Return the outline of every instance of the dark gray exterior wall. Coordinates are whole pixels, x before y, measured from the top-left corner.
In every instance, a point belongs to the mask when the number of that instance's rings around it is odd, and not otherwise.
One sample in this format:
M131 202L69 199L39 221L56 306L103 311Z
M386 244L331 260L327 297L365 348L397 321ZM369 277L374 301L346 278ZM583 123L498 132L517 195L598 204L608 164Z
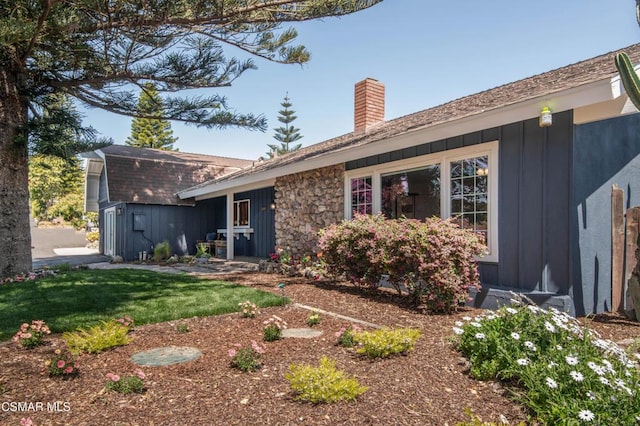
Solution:
M572 242L573 260L573 294L578 315L611 310L611 188L614 183L624 190L625 208L640 206L640 114L634 114L612 119L576 126L575 135L575 146L573 152L573 179L574 185L571 209L572 219L572 233L575 237Z
M234 256L246 256L266 258L274 251L275 243L275 211L270 209L270 205L274 202L275 196L275 191L273 187L271 187L234 194L234 201L250 199L250 226L254 231L249 240L241 234L234 242Z

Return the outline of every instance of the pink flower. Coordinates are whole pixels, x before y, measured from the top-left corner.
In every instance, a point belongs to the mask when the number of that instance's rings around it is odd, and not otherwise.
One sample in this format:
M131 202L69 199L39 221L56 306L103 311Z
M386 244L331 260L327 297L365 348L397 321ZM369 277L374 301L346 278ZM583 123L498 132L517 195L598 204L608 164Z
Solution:
M265 352L265 348L257 343L255 340L252 340L252 347L254 351L260 354L262 354Z
M235 357L236 353L236 350L234 349L229 349L228 353L230 357Z
M65 374L69 374L73 373L74 369L72 366L68 366L64 371Z
M145 373L140 369L138 369L133 373L141 379L145 379L146 377Z
M58 368L62 369L65 365L65 361L63 360L58 360L56 364L57 368Z
M23 426L33 426L34 424L30 417L26 418L22 418L20 422L20 425Z
M115 374L109 373L107 373L106 376L108 379L114 382L118 382L120 380L120 376Z

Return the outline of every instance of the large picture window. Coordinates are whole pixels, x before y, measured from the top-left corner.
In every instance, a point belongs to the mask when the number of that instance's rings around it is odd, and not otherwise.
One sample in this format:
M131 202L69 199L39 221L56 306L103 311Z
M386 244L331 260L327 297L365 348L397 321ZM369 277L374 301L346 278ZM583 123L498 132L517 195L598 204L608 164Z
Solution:
M462 227L481 235L490 249L483 261L498 261L497 235L498 231L497 205L498 195L498 141L418 157L362 168L353 171L356 176L346 176L345 184L352 193L345 206L345 216L352 217L356 212L368 214L380 212L390 218L408 217L423 220L429 217L453 218Z

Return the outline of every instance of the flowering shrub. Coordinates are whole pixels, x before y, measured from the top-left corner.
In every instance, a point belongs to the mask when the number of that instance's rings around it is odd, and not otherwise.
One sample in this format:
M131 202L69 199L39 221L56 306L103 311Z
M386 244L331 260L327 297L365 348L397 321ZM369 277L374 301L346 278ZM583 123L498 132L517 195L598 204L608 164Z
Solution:
M283 264L288 265L292 263L292 255L282 247L276 247L274 252L270 253L270 259L275 262L278 262Z
M640 381L636 362L614 343L600 338L596 332L580 327L578 322L569 316L554 309L546 310L531 305L508 307L474 318L466 317L454 327L457 347L470 361L470 374L479 379L499 378L514 386L518 385L523 390L515 390L514 394L517 399L529 407L543 424L578 424L582 422L604 425L631 425L640 423Z
M360 346L356 350L357 353L365 355L369 358L386 358L396 354L404 354L414 349L415 342L421 337L421 331L417 329L403 328L401 329L382 329L370 332L358 332L353 335L353 341Z
M52 276L56 274L56 271L47 269L45 270L40 270L32 272L20 274L16 276L12 277L4 278L5 279L0 278L0 285L10 283L19 282L32 281L49 276Z
M113 347L127 345L131 340L127 335L133 325L133 320L129 318L129 320L123 319L113 319L87 329L80 328L75 332L64 332L61 339L65 342L72 353L77 354L81 352L94 353L98 353Z
M61 376L65 378L74 377L78 374L78 366L71 354L67 352L62 352L61 350L57 349L53 358L49 360L45 361L46 372L51 376Z
M257 305L249 301L244 301L246 302L241 302L238 304L241 309L243 318L254 318L259 312Z
M115 321L121 324L125 327L129 328L129 330L133 329L134 325L135 324L133 319L128 315L125 315L125 317L115 319Z
M353 400L369 388L361 386L355 378L348 378L343 371L336 370L335 365L335 361L323 356L318 367L313 367L309 365L303 365L291 364L290 371L285 377L290 383L292 388L297 394L295 399L315 403L330 403L344 400L349 401Z
M141 369L137 369L133 375L122 377L120 375L109 373L106 376L108 380L107 384L105 385L105 389L109 391L114 391L122 394L141 393L144 391L144 384L143 380L147 377Z
M363 330L355 324L350 324L345 326L343 326L338 332L334 333L337 338L337 345L344 347L350 348L355 345L354 338L354 334Z
M307 325L311 327L320 323L320 316L318 313L314 313L310 315L309 315L306 321Z
M50 334L50 330L43 320L33 320L31 324L25 323L22 324L18 332L13 336L12 340L18 342L25 348L29 349L44 344L44 335Z
M234 345L240 349L233 348L228 351L229 355L231 358L231 366L244 372L255 371L261 366L260 362L261 356L265 351L265 347L259 344L253 339L251 346L246 347L242 347L238 344Z
M281 318L275 315L273 315L267 320L263 322L265 326L263 330L263 335L264 341L268 342L272 342L278 340L282 337L282 330L287 328L287 323Z
M382 276L388 274L390 283L399 291L402 287L406 287L415 304L426 311L441 312L450 312L466 301L470 288L479 288L479 276L474 256L479 256L487 252L479 237L471 231L462 229L452 221L430 218L423 222L413 219L387 219L382 215L356 215L353 220L345 220L338 224L334 224L320 231L319 244L327 267L345 275L347 279L357 285L373 288L378 287Z

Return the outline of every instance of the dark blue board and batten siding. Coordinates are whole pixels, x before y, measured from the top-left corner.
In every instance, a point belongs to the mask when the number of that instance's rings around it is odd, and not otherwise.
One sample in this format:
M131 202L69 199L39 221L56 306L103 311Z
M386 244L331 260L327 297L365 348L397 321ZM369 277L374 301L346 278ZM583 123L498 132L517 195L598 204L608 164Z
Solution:
M571 280L570 241L571 196L573 121L572 111L554 113L552 127L540 128L537 118L442 140L350 162L345 165L348 170L498 140L499 144L499 263L480 262L481 279L485 288L476 297L476 305L491 306L485 299L497 297L488 293L492 287L515 290L534 294L542 302L546 301L563 309L572 309L568 297ZM507 294L501 297L502 302L509 303Z
M234 201L250 199L250 227L254 231L249 240L240 234L238 238L234 240L234 256L244 256L266 258L274 251L275 243L275 211L270 208L275 198L275 191L273 187L258 189L234 194ZM221 229L227 226L222 224Z

